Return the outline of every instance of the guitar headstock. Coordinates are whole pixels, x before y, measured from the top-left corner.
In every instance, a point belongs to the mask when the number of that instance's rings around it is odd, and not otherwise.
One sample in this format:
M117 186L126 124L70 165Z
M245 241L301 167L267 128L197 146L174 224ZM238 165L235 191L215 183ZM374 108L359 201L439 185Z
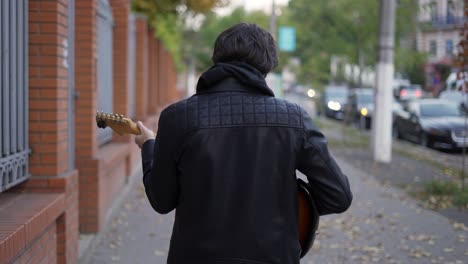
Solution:
M103 129L109 127L121 136L125 134L133 134L137 135L142 134L136 124L130 119L118 114L99 112L99 110L96 114L96 122L98 127Z

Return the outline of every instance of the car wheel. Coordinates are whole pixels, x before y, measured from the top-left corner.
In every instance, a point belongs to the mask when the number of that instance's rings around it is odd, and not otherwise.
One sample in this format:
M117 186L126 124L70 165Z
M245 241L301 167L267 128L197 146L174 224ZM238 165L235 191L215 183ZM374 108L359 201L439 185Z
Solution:
M423 132L421 135L420 140L422 145L429 148L430 146L431 148L432 144L428 135L428 134Z
M392 133L394 138L398 139L402 139L403 138L399 129L397 125L394 125L393 128L393 133Z

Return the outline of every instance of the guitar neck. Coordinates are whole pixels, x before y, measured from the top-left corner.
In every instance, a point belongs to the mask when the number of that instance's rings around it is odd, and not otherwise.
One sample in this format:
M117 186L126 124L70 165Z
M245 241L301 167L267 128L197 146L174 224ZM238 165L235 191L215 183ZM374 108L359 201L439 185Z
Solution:
M129 134L140 135L141 132L136 123L132 120L121 115L116 114L108 113L97 112L96 117L96 123L99 128L103 128L109 127L113 130L120 135Z
M129 123L128 128L128 132L129 134L140 135L141 133L141 131L140 130L135 122L131 121L131 123Z

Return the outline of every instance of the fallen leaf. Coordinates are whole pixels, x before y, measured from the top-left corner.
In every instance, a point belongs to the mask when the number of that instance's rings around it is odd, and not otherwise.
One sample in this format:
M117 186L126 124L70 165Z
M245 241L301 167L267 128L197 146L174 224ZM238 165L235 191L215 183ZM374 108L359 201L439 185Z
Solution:
M442 251L449 253L447 252L452 252L455 250L452 248L444 248L444 250Z
M154 253L156 256L164 256L167 254L164 252L159 250L155 250Z
M453 228L456 230L461 230L468 231L468 227L465 226L464 223L460 223L457 222L453 223Z

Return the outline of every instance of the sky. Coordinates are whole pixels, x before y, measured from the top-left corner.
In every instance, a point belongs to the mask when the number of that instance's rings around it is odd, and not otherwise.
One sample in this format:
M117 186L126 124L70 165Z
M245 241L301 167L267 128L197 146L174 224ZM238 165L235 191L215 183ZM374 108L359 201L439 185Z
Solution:
M244 5L243 6L248 10L259 10L257 9L268 11L266 12L271 12L271 10L272 0L231 0L229 5L227 7L220 9L216 10L217 13L221 15L225 15L230 13L230 11L236 7ZM288 0L275 0L276 4L279 5L285 5L290 1Z

